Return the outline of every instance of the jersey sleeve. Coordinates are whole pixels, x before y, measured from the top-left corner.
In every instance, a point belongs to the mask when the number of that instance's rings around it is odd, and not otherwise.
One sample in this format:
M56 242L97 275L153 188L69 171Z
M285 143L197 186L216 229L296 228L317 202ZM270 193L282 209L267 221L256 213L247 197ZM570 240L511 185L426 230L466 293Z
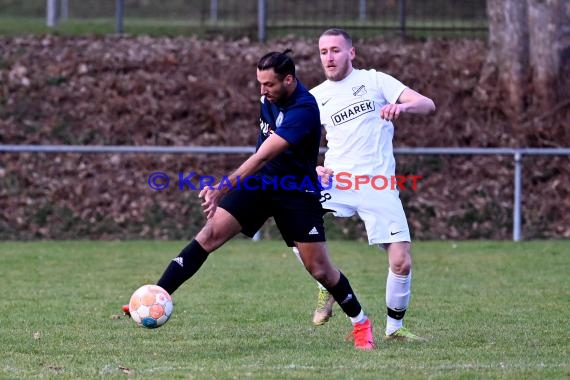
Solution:
M395 104L401 94L407 86L395 78L387 74L381 72L377 72L377 77L378 87L382 90L383 96L389 104L390 103Z

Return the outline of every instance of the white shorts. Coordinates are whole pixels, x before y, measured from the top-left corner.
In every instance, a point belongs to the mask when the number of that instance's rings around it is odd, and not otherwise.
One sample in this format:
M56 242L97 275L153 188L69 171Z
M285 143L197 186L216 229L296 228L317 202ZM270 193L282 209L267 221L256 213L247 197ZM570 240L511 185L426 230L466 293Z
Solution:
M322 199L326 200L322 204L323 208L332 210L335 217L352 217L356 212L364 223L370 245L400 242L411 242L410 234L406 217L399 195L399 191L390 189L378 190L371 186L362 186L357 190L353 188L347 189L338 189L335 185L328 189L322 190Z

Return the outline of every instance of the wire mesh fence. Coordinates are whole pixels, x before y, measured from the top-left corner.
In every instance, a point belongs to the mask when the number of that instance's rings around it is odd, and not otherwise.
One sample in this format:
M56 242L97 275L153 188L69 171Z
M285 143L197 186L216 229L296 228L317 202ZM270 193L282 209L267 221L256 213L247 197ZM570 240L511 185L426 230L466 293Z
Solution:
M45 23L50 7L56 24L98 22L106 23L108 33L116 33L118 25L125 25L124 33L143 32L145 27L150 31L158 27L178 27L172 33L184 34L223 35L230 37L274 38L289 34L312 36L328 26L349 27L355 37L367 37L389 34L420 36L446 36L479 37L485 35L487 29L486 0L309 0L171 0L167 1L151 0L120 0L110 1L88 0L40 0L32 1L0 0L0 18L35 18L40 23ZM121 14L121 21L115 18Z

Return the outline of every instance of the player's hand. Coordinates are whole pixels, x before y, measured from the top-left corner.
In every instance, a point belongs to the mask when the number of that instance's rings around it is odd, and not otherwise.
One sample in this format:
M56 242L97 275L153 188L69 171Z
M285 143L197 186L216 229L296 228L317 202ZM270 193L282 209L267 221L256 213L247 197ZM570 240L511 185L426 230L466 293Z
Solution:
M385 120L389 121L396 120L399 116L402 111L402 109L401 104L387 104L380 109L380 117Z
M201 190L198 197L204 200L201 204L203 210L206 215L207 219L211 219L214 215L216 210L219 203L220 198L221 198L223 194L222 190L218 190L217 184L211 187L213 188L207 187Z
M334 176L334 171L333 169L322 166L317 166L316 169L317 174L319 177L320 182L321 186L325 187L329 185L329 184L332 179L333 174Z

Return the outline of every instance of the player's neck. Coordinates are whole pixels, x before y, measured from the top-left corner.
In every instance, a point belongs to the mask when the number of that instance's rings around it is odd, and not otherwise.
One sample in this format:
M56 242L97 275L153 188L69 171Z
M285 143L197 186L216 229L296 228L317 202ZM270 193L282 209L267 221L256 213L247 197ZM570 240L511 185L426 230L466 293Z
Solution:
M297 79L295 79L287 86L286 91L286 96L275 103L278 105L282 106L288 103L292 95L295 91L297 87L298 83Z
M340 81L344 80L350 76L354 69L353 66L350 66L345 74L342 78L342 79L338 80Z

